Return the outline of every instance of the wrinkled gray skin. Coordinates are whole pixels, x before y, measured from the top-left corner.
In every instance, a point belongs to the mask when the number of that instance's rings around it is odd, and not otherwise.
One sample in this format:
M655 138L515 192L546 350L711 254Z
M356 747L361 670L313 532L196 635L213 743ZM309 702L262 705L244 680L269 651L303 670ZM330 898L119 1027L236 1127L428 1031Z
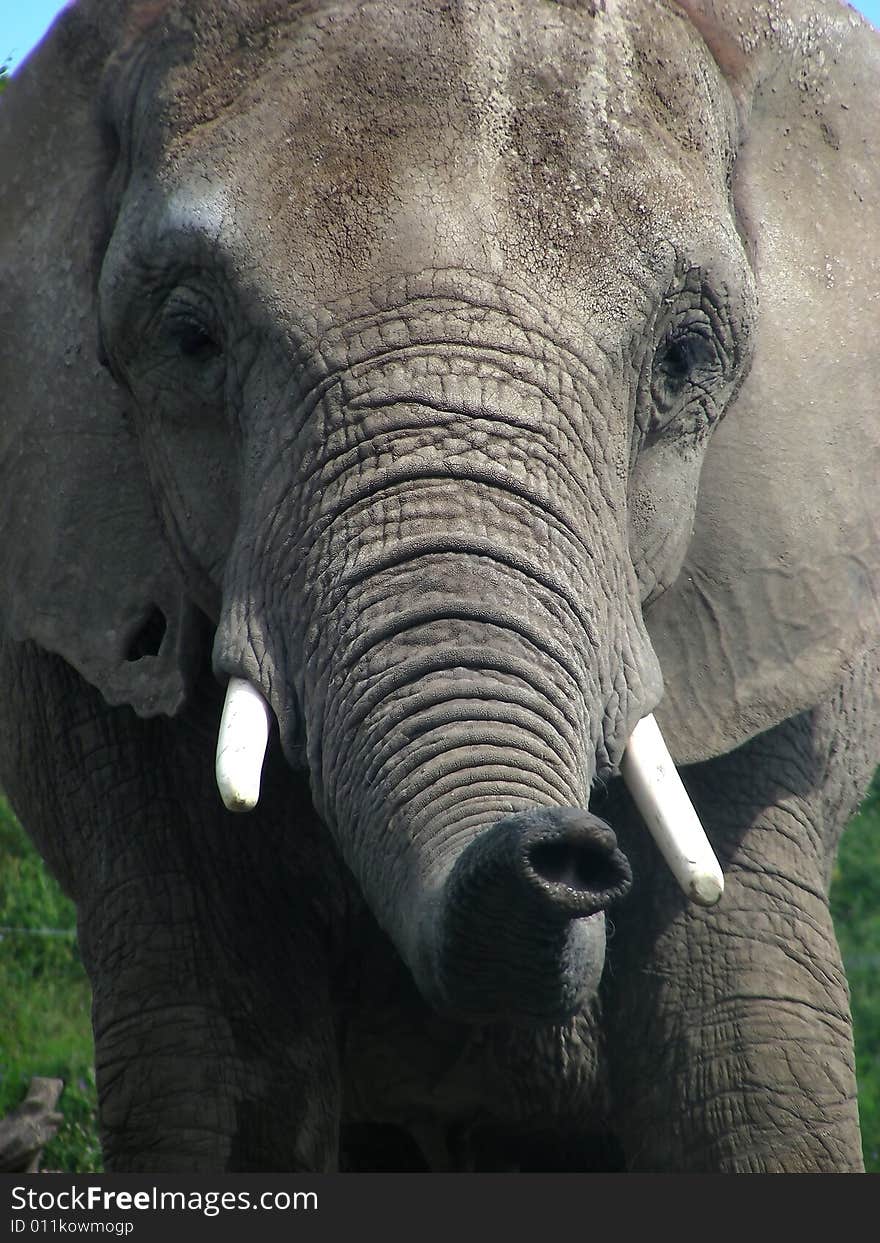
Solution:
M860 1168L848 992L826 902L836 843L880 752L876 687L880 39L852 13L832 4L655 3L497 0L109 5L86 0L63 17L2 100L0 542L3 716L0 779L50 865L77 901L82 951L92 982L103 1145L111 1170L548 1169L786 1171ZM652 845L616 773L633 724L654 709L726 871L726 895L713 910L687 904ZM259 810L239 820L223 810L211 774L223 689L231 673L257 684L276 716Z

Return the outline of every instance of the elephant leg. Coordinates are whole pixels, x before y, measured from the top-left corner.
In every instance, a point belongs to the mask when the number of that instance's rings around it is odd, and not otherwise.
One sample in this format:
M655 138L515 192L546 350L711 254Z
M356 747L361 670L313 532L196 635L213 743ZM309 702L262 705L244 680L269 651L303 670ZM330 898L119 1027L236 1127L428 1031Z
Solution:
M856 1171L862 1168L848 990L828 906L830 874L840 833L869 780L880 741L864 724L877 719L875 661L865 661L828 705L791 719L726 756L688 770L684 778L725 867L726 891L718 907L706 910L685 903L664 870L639 843L636 820L630 830L636 889L643 905L621 912L608 975L608 1049L620 1136L630 1169L738 1172Z
M277 996L254 982L245 960L231 961L229 947L208 934L203 923L178 914L190 896L164 876L159 881L159 896L128 882L118 901L125 904L126 926L96 946L90 936L87 958L94 989L93 1011L102 1140L107 1168L116 1171L193 1172L240 1171L329 1171L336 1168L340 1093L335 1030L325 980L315 975L304 990L293 978Z
M27 661L3 662L16 683L16 755L3 757L13 804L77 906L82 957L91 978L100 1120L106 1167L112 1171L331 1170L337 1162L340 1078L330 986L332 939L335 866L311 809L290 804L291 779L280 764L265 773L266 807L245 820L224 812L213 784L213 749L220 694L208 678L182 720L141 721L127 709L111 710L62 662L29 648Z

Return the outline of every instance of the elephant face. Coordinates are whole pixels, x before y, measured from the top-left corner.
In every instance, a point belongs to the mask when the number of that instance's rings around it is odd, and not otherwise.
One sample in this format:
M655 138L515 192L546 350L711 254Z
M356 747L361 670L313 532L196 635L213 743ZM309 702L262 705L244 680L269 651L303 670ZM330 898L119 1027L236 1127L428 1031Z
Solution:
M247 680L271 707L288 763L308 769L315 803L372 908L433 1003L465 1018L554 1018L571 1012L594 991L603 964L604 910L630 886L629 870L610 829L589 812L590 786L615 774L635 723L658 707L680 759L717 754L800 706L835 674L864 618L875 566L849 559L849 532L862 531L864 468L844 428L796 429L802 398L772 391L783 366L785 317L812 300L812 234L762 145L776 130L771 93L800 90L780 44L745 66L731 56L713 13L636 0L595 11L588 5L387 3L362 5L132 5L112 19L87 3L68 17L96 30L101 122L80 136L92 225L73 262L81 310L63 312L77 343L90 305L105 374L77 368L84 400L94 388L130 464L133 429L145 467L126 514L113 504L107 541L115 561L103 650L77 638L90 619L55 622L34 605L59 571L35 558L10 627L64 653L109 695L146 711L175 709L188 679L188 609L212 619L217 676ZM767 500L768 475L786 461L798 494L800 457L852 476L828 523L803 535L801 505ZM820 145L816 118L799 106L793 172L822 160L858 166L858 139ZM815 627L779 616L772 574L824 587ZM786 298L763 301L791 219L806 259ZM851 298L843 312L830 285L810 321L864 339ZM825 416L850 420L863 378ZM701 469L717 440L728 447L701 493ZM756 227L763 210L777 213L758 249ZM755 512L755 531L744 541L742 515ZM136 550L157 548L146 572Z
M689 30L690 72L648 83L635 70L647 41L634 22L614 43L610 68L593 20L578 14L554 29L535 19L487 34L465 16L416 8L399 14L356 9L316 43L293 37L242 67L245 85L233 101L215 101L207 48L191 53L170 107L161 97L172 51L159 41L154 75L138 60L117 69L108 114L123 165L135 170L111 207L112 235L102 263L100 311L104 344L116 374L130 392L151 469L192 592L216 619L242 494L240 545L268 552L266 528L293 492L302 512L284 516L289 559L301 566L336 493L387 448L405 485L435 457L444 473L493 470L511 482L544 483L528 526L560 509L564 526L617 576L594 600L638 591L642 604L653 601L678 575L692 525L700 466L708 439L748 364L755 291L729 198L735 115L730 95L695 32ZM499 117L500 86L485 66L462 60L462 40L483 39L487 63L505 65L507 114ZM672 64L683 23L668 15L652 40ZM593 742L613 764L626 737L614 719ZM421 401L446 417L414 430L401 415ZM569 576L585 562L577 547L558 552ZM586 495L595 478L605 512L594 517ZM243 16L228 14L227 39L236 38ZM303 610L302 588L287 617L326 609ZM630 603L630 630L641 631L640 610ZM209 126L195 124L206 110L221 110ZM330 480L325 460L340 464Z

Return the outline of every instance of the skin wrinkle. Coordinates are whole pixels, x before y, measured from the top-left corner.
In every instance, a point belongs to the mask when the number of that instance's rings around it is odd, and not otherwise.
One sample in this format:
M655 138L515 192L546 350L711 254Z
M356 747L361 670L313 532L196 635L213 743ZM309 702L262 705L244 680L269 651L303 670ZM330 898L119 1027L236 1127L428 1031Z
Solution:
M558 361L559 371L586 392L600 393L606 388L610 376L605 353L606 343L599 337L594 358L584 348L583 324L547 318L548 308L537 291L497 274L490 284L481 273L464 269L435 267L359 292L358 299L368 298L373 304L369 315L357 315L358 302L351 298L327 301L325 312L333 315L332 330L318 340L321 356L331 367L357 374L362 366L385 361L385 354L393 355L400 343L384 352L369 345L358 350L354 346L372 334L393 327L406 330L406 349L438 343L474 347L480 343L502 358L508 355L544 368L551 357ZM427 311L426 321L435 323L434 333L413 334ZM492 336L493 322L504 330L500 340ZM645 291L654 288L654 279L645 273ZM453 331L460 323L467 331L460 335ZM475 342L472 335L479 329L482 342ZM433 286L432 292L426 292L424 286Z
M455 536L442 541L435 536L429 545L435 555L444 555L447 551L469 556L491 565L496 564L517 574L550 593L564 615L574 619L587 635L594 635L596 627L595 616L588 598L583 600L555 575L551 577L539 564L526 560L519 549L494 546L488 539L472 535ZM358 550L358 562L347 571L336 592L359 587L384 571L403 567L416 558L410 554L414 548L418 559L424 556L428 536L398 537L395 550L385 551L382 556L366 558ZM561 533L547 525L537 529L547 556L553 549L553 542ZM565 562L573 576L577 574L578 566L576 557L566 556ZM499 512L501 504L511 499L504 497L491 497L495 513ZM333 610L339 603L339 594L331 593L328 597L328 605ZM512 498L510 504L518 504L518 498ZM383 547L383 541L376 541Z
M792 1113L792 1107L786 1105L786 1097L783 1091L767 1087L763 1082L748 1075L738 1073L729 1086L718 1085L713 1089L705 1089L706 1108L710 1111L720 1106L729 1111L729 1119L734 1120L739 1095L761 1095L768 1091L769 1098L770 1124L773 1125L773 1115ZM789 1127L780 1128L785 1134Z
M376 499L396 485L420 484L428 481L456 479L465 482L476 483L508 493L530 504L538 511L545 508L544 502L548 497L536 494L527 489L523 481L510 476L499 476L497 472L478 470L472 466L465 472L457 473L450 469L442 471L435 466L421 467L406 461L393 468L386 466L380 469L371 469L371 479L351 488L348 495L341 499L335 511L322 515L326 526L346 516L347 511L366 501ZM561 515L553 515L569 537L575 540L576 534ZM315 538L324 533L322 529L314 532Z
M755 910L762 910L767 896L763 878L779 868L775 857L786 847L772 835L773 822L786 821L793 803L799 816L813 819L815 829L807 839L813 850L784 857L810 870L817 862L821 839L814 809L809 817L803 800L816 778L816 767L827 764L826 741L815 754L816 735L807 716L725 759L733 773L713 775L712 784L722 778L743 795L751 774L754 801L760 805L769 795L753 784L760 749L777 758L766 770L792 785L795 772L800 778L749 841L771 855L755 859L753 873L725 863L729 904L723 939L730 945L762 947L753 960L754 983L748 991L734 987L721 991L711 1005L689 994L687 984L672 961L663 975L676 1016L676 1035L667 1034L673 1048L685 1029L697 1039L691 1053L680 1050L681 1064L699 1065L696 1055L702 1046L714 1051L702 1064L720 1075L719 1058L735 1056L741 1032L748 1029L750 1057L757 1068L775 1050L791 1062L788 1079L770 1066L750 1077L735 1059L727 1084L736 1114L711 1124L715 1131L713 1151L739 1153L745 1144L755 1155L755 1169L787 1168L809 1158L810 1145L799 1158L786 1127L772 1127L783 1135L786 1147L765 1155L761 1133L762 1102L768 1089L792 1101L808 1082L815 1116L834 1129L845 1118L855 1096L851 1059L840 1052L842 1035L849 1030L845 978L827 910L827 893L786 883L776 891L776 911L756 923ZM726 854L721 825L748 822L752 813L743 798L741 807L712 808L716 847ZM699 1142L666 1161L647 1168L718 1167L700 1155ZM727 962L741 961L740 949L725 950L721 943L712 954L714 969L706 979L724 980ZM692 1027L681 1028L677 1008L682 997L689 997L688 1019L698 1023L700 1014L709 1016L703 1037ZM817 1094L815 1067L820 1061L829 1067L828 1105ZM739 1082L753 1082L755 1109L736 1095ZM781 958L774 974L767 975L767 950L772 944ZM722 1009L728 1011L731 1025L723 1032L712 1019ZM759 1018L768 1031L767 1054L757 1039ZM693 964L700 958L690 937L685 952ZM707 795L689 780L692 793L699 800ZM846 809L833 808L835 823L841 823ZM829 712L825 718L845 730L845 724ZM798 979L803 991L792 993L790 984ZM797 1036L798 1031L809 1036L806 1043ZM810 1124L808 1134L815 1136L815 1124ZM716 799L710 796L705 813ZM842 1147L833 1160L842 1160Z
M485 660L485 653L474 653L474 665L475 669L479 669ZM465 658L461 651L456 651L455 661L458 666L464 663L470 663ZM375 705L379 706L385 699L385 694L378 694L375 698ZM406 680L405 677L401 677L399 674L394 675L395 685L399 685ZM350 712L346 719L351 727L351 713ZM333 728L333 723L332 718L328 722L328 728ZM436 664L436 658L430 658L431 664ZM442 663L437 671L442 673Z
M772 928L767 928L765 921L761 921L760 930L764 932L766 945L773 945L790 964L804 969L814 982L820 984L822 991L845 988L845 974L839 966L833 973L824 971L814 965L811 955L816 951L808 947L825 942L823 948L827 953L833 950L833 943L826 930L817 920L813 926L807 916L801 920L807 931L803 933L789 929L784 933ZM780 1003L787 1001L809 1007L811 1003L804 998L788 997L776 993L746 992L728 994L723 1003L719 1003L719 1008L728 1003L737 1003L750 997L758 1001L779 996ZM743 933L731 932L725 935L725 939L748 941L748 937ZM783 982L788 977L787 964L776 972L777 978ZM846 1027L842 1019L838 1019L838 1025L842 1031ZM794 950L798 944L802 946L801 954L797 954ZM821 1005L816 1005L816 1009L821 1010Z
M548 620L552 628L569 630L576 626L587 636L588 641L596 642L599 634L599 622L594 612L580 614L577 602L569 590L561 590L557 577L539 571L537 567L523 563L521 559L505 550L503 556L489 546L488 541L482 542L473 539L430 540L418 538L402 539L399 553L373 559L361 559L346 575L345 582L352 592L359 591L365 610L375 604L381 608L382 595L369 586L372 575L392 570L403 575L416 574L426 558L445 560L452 555L460 559L456 564L482 571L490 581L497 582L502 589L505 574L509 576L509 586L528 583L544 590L540 602L532 600L529 606L532 614L540 614Z
M608 607L581 609L567 578L579 592L585 585L562 548L555 558L551 540L547 541L548 565L543 573L508 547L497 548L501 538L512 543L519 532L516 519L529 516L518 503L512 510L513 522L508 523L495 504L496 497L481 497L490 503L482 510L488 517L485 536L409 534L410 529L430 531L431 510L451 499L452 492L443 487L429 497L426 490L418 499L413 493L397 493L405 508L392 522L387 546L383 530L373 542L385 546L381 553L373 552L339 568L330 585L325 574L307 581L310 591L326 591L331 601L328 616L342 615L349 598L364 613L366 627L384 624L383 605L394 604L403 609L437 606L443 595L434 573L443 570L451 587L446 606L454 616L461 596L473 593L473 602L465 608L477 608L488 619L504 608L509 614L498 623L503 627L518 617L526 627L541 619L548 632L543 644L552 648L561 633L579 641L568 648L565 660L575 659L584 649L583 635L587 645L597 645L611 625ZM418 513L424 499L430 500L430 506ZM309 643L319 635L309 628ZM396 538L399 528L408 534ZM416 604L407 593L415 593Z
M424 685L429 674L447 675L451 669L487 673L513 679L515 684L522 684L531 690L535 677L534 670L525 664L505 661L499 656L494 659L487 657L485 650L476 647L467 649L457 648L441 656L434 654L411 659L404 668L398 667L389 671L370 682L369 687L358 697L356 710L349 708L345 718L350 728L355 729L363 724L367 716L383 706L392 691L399 693L408 685L418 681ZM550 695L550 683L536 689L557 713L566 714L567 698ZM491 677L486 684L494 686L498 679ZM334 722L330 720L328 724L331 728Z
M616 0L603 7L476 1L290 5L234 2L168 7L178 27L158 39L136 106L138 133L120 159L135 171L119 192L118 246L106 260L110 352L147 354L154 337L136 326L182 279L159 261L112 284L110 268L135 249L188 246L215 285L205 298L223 314L226 353L250 347L247 365L228 373L223 427L238 428L244 481L236 545L197 550L212 581L226 565L217 667L259 683L275 708L288 760L307 741L320 825L304 778L287 771L273 739L260 807L242 834L219 807L209 777L220 692L202 677L162 729L101 708L96 695L43 655L35 679L67 724L66 700L86 704L79 738L57 740L66 762L89 770L29 798L76 822L97 881L88 902L109 909L109 942L90 945L115 1130L125 1102L114 1068L130 1056L146 1088L129 1113L148 1134L152 1099L173 1103L167 1068L104 1023L112 963L130 1024L143 986L155 1013L190 983L177 1080L190 1060L225 1089L214 1134L171 1117L160 1141L184 1164L187 1129L207 1169L244 1158L326 1169L337 1146L340 1099L357 1099L363 1117L397 1126L417 1118L428 1148L461 1169L470 1140L489 1162L552 1127L584 1161L592 1128L619 1148L618 1162L817 1165L819 1140L800 1139L772 1108L761 1118L762 1058L811 1132L835 1124L841 1141L823 1140L826 1159L851 1166L845 1116L852 1090L843 981L827 917L821 840L833 839L859 763L811 723L815 757L788 730L692 779L729 877L724 912L693 912L674 889L613 773L632 723L662 691L642 620L640 590L675 580L690 522L709 405L727 400L725 360L742 367L754 294L729 198L735 122L731 93L698 36L666 6ZM429 889L460 847L507 812L588 800L595 770L638 879L589 1015L527 1033L501 1022L474 1033L426 1010L374 920L385 842L390 841L386 929L410 878L423 867ZM669 319L715 333L720 376L697 374L666 432L647 438L658 344ZM171 368L159 408L144 390L163 374L150 362L128 368L143 443L186 416L198 387ZM691 472L692 492L659 496L650 521L633 537L631 468L662 443L669 472ZM202 491L232 495L193 454L193 490L174 476L164 485L174 541L190 543L189 514L216 530ZM826 1074L809 1077L825 1046L802 1036L825 995L832 1010ZM136 870L159 851L164 865L152 891ZM367 876L371 914L336 852ZM708 624L696 609L681 628L696 649ZM358 864L351 839L375 833L372 857ZM726 1097L721 1109L711 1079L717 1049ZM655 553L669 563L640 582L635 574ZM818 775L838 788L816 812ZM410 837L425 851L393 870ZM154 1051L167 1058L171 1031L158 1029ZM733 659L737 627L727 624L725 653ZM127 900L136 914L126 929L118 915ZM266 583L260 563L284 566Z
M539 718L522 720L525 714L504 712L503 706L494 701L482 713L474 706L474 716L460 733L460 737L468 739L468 744L476 747L493 745L493 740L508 743L516 739L523 753L545 761L567 745L560 735ZM410 738L411 745L405 758L397 758L390 747L373 757L364 783L369 786L386 767L406 773L445 753L442 743L448 725L425 729L419 720L418 739ZM575 767L578 761L573 757L571 762Z
M472 744L450 748L443 764L423 764L410 782L400 781L396 788L414 822L418 823L423 812L432 811L435 804L441 808L444 794L460 790L464 794L470 786L481 784L491 786L505 779L513 791L518 785L525 793L548 794L564 806L571 792L564 784L553 782L553 773L540 765L522 748L509 748L509 755L499 758L497 745L494 754L487 749L482 752Z
M369 370L374 364L392 363L397 359L406 360L407 355L396 349L396 351L388 352L377 355L377 358L364 358L360 364L365 370ZM474 349L475 357L480 358L483 354L487 359L491 359L493 354L497 356L501 352L497 342L496 342L486 349L482 349L469 342L469 348ZM523 375L529 384L536 382L533 371L533 364L527 364L527 354L521 354L520 358L523 368L529 367L531 371L531 375ZM355 375L355 370L354 360L349 359L349 365L348 374ZM451 341L446 347L435 346L442 349L457 348ZM285 449L285 444L281 443L278 447L278 451L283 452ZM411 347L421 349L428 348L428 343L424 343L423 346ZM323 434L322 440L326 439L326 429ZM517 358L516 354L511 353L511 358ZM295 434L298 435L298 428Z
M151 1091L135 1111L130 1107L131 1065L132 1050L125 1044L107 1007L111 999L100 985L95 991L96 1025L99 1041L98 1074L104 1102L104 1129L108 1159L121 1159L124 1148L114 1141L112 1133L116 1126L129 1127L135 1118L148 1132L157 1102L165 1091L177 1103L185 1099L186 1091L180 1094L168 1079L164 1089L162 1064L155 1063L149 1079ZM141 933L140 927L113 916L112 904L109 911L111 935L89 937L88 910L81 910L81 945L84 957L91 970L96 970L96 951L108 962L116 954L115 989L118 998L124 997L130 978L133 984L137 957L136 943ZM175 934L175 951L170 960L180 971L180 986L186 985L193 1000L192 1042L199 1048L199 1065L215 1066L216 1041L212 1038L205 1039L205 1031L198 1018L203 1006L196 997L201 985L198 975L187 977L183 957L193 950L191 912L172 886L179 873L167 871L166 914L173 912L180 935ZM92 762L99 762L101 754L90 739L104 734L107 747L113 747L111 721L102 713L86 712L86 702L69 694L59 701L66 706L64 716L69 718L72 705L78 712L73 732L66 718L59 736ZM128 854L148 847L143 820L136 820L138 837L132 838L132 806L122 793L124 782L117 781L116 788L108 791L111 808L118 799L117 809L120 814L124 805L126 813L101 825L101 838L92 846L106 859L114 844L123 845ZM173 830L166 833L164 857L172 858L180 853L186 837L173 819L180 813L179 801L167 792L163 799L176 810L170 818L165 808L148 801L145 808L154 825L170 825ZM158 965L169 961L151 917L142 930L150 950L148 959L141 958L136 970L142 973L146 960ZM173 1039L169 1030L165 1040L175 1048L174 1065L179 1066L187 1057L188 1025L175 1021ZM145 773L143 765L153 748L142 746L133 748L132 775ZM275 1061L273 1072L274 1089L283 1096L285 1075L281 1062ZM167 1003L168 1019L179 1018L179 986ZM190 1132L204 1125L204 1115L212 1106L203 1099L197 1116L193 1117ZM239 1080L238 1054L229 1048L225 1054L234 1080ZM217 1158L217 1137L212 1144L206 1143L206 1168L214 1168ZM217 1120L216 1131L222 1141L231 1132L229 1115ZM160 773L165 772L153 753L154 763L147 766L157 781L154 793L161 793ZM90 789L84 788L77 800L89 807L92 817L96 814ZM155 918L156 885L151 884L148 909ZM224 1076L206 1071L213 1093ZM131 998L130 1014L143 1011L143 1000ZM141 1137L129 1131L130 1150L137 1152ZM163 1146L164 1159L174 1168L174 1154L167 1144ZM96 874L95 902L100 902L101 876ZM131 908L131 899L117 890L118 900ZM162 1010L157 991L153 995L156 1015ZM209 825L203 823L198 841L203 841ZM64 678L70 684L76 678L68 669ZM116 747L117 767L125 756ZM243 1080L241 1086L233 1089L236 1094L247 1090ZM214 1003L228 1014L227 1002ZM112 877L116 875L116 864L109 860ZM49 701L45 695L39 695L40 702L47 706ZM220 979L215 968L210 973L211 978ZM142 1028L138 1035L139 1046L144 1040ZM145 726L147 738L156 732ZM71 766L71 775L82 772ZM124 1018L124 1002L119 1012ZM182 1152L187 1152L184 1138Z
M472 435L482 430L482 424L492 427L506 427L518 432L534 434L536 428L505 412L502 404L456 408L450 394L444 392L442 397L436 398L413 387L412 391L395 395L384 396L380 389L369 397L349 402L349 410L373 412L402 405L401 417L416 418L416 412L411 407L420 407L423 411L430 410L441 417L433 424L442 426L447 419L451 427L456 419L465 418ZM566 442L553 445L553 455L549 460L559 469L566 470L565 454L575 449L575 442L569 438ZM558 402L535 380L532 385L539 394L542 402L541 414L545 415L550 409L560 409ZM425 432L425 416L421 420L411 423L397 423L387 430L397 432ZM476 376L481 388L497 386L495 377ZM546 436L558 432L556 428L550 427L542 430ZM578 487L579 480L572 473L567 478ZM595 472L590 462L587 470ZM462 374L458 366L455 373ZM326 465L334 459L328 457Z
M324 378L331 384L338 371L343 375L347 372L355 375L360 365L369 366L371 360L369 353L360 361L356 352L352 357L351 350L351 341L347 335L343 340L342 356L333 363ZM532 330L526 342L527 350L521 353L522 359L531 358L540 361L542 357L541 351L535 349L535 338ZM560 360L563 364L567 362L576 364L577 368L581 369L586 361L582 353L576 354L569 351L567 358L560 356ZM372 361L382 363L389 357L394 357L398 351L394 350L376 354ZM505 320L505 332L509 332L509 325L515 321L510 321L508 309L501 307L507 316ZM491 349L497 353L502 353L502 348L498 342L493 342ZM554 339L554 349L558 351L562 349L562 343ZM594 392L592 385L592 379L587 384L586 392ZM344 303L339 312L345 314L348 309ZM475 306L474 310L480 310L485 314L487 308ZM558 368L557 374L563 371L568 372L570 368ZM314 406L307 405L305 410L310 411ZM445 326L447 333L449 325L445 321ZM602 384L600 383L598 391L602 392ZM321 349L327 349L326 342ZM516 357L515 350L511 356ZM355 340L358 333L354 333ZM582 375L579 381L583 381ZM443 312L447 309L443 307ZM304 395L301 400L305 400Z
M410 613L397 614L394 620L374 627L360 637L345 655L350 663L360 662L368 658L371 649L393 638L412 637L413 632L429 627L441 616L445 622L479 622L488 629L505 629L531 645L547 659L562 669L574 684L578 682L578 672L571 663L564 648L548 640L524 618L513 621L503 612L496 616L476 603L470 609L466 605L453 609L447 605L441 614L438 610L431 612L422 607Z
M323 477L313 485L316 490L324 490L340 480L346 469L363 465L363 448L368 448L376 457L375 465L379 465L384 455L382 451L382 436L374 435L367 444L360 444L347 449L344 455L355 458L334 476ZM544 462L538 456L540 449L532 442L528 442L521 454L521 463L524 468L538 461L541 465L550 466L562 476L566 482L579 487L579 480L565 467L560 467L556 451ZM395 439L389 441L388 452L394 456L402 456L407 451L400 444L401 433L410 430L405 426L397 426L387 431L382 435ZM509 453L513 452L517 443L509 436L503 437L503 432L498 438L498 445L504 445ZM461 441L462 447L473 448L473 436L469 435ZM447 468L452 476L452 462L459 454L451 454L447 459ZM511 491L517 492L516 487L510 487L507 479L503 485L494 480L494 486L509 486ZM488 462L494 465L493 455L487 452L485 455ZM417 443L413 448L413 452L418 453L420 447ZM585 500L589 495L585 490L581 489ZM566 531L568 535L573 538L573 531ZM548 489L547 497L554 494ZM543 509L549 509L549 505L544 504ZM322 468L329 464L322 462ZM419 402L423 407L427 404ZM337 461L343 457L341 453Z
M558 706L563 712L567 710L563 706L566 701L563 699ZM533 674L528 674L526 678L527 684L531 684ZM525 673L525 669L517 671L517 677L522 677ZM540 690L544 690L542 686Z
M417 696L411 709L407 709L410 697L398 709L395 715L386 719L387 730L386 739L381 746L373 749L371 761L365 771L364 781L368 787L378 776L387 762L395 758L398 744L394 736L397 729L406 733L412 744L407 756L395 759L397 763L415 763L421 747L430 747L428 739L433 732L438 735L436 747L446 746L446 731L451 724L460 719L461 709L458 705L463 698L467 703L467 718L471 732L483 722L524 728L524 736L542 740L554 749L562 748L569 751L568 761L573 765L577 762L572 733L561 733L558 721L555 728L549 728L537 711L541 701L536 695L532 704L522 709L522 703L513 698L500 702L497 689L484 700L476 699L476 691L464 696L460 691L450 691L441 701L432 695ZM432 726L431 719L442 708L447 711L449 719ZM415 742L415 731L410 725L411 720L418 721L418 743ZM505 687L506 694L514 696L514 687Z
M446 753L445 736L441 734L432 745L425 740L410 748L407 760L377 764L375 760L364 781L366 788L382 779L387 771L387 780L394 783L395 787L400 788L411 771L425 768L437 755ZM497 745L499 740L508 741L505 733L497 728L499 713L494 713L488 719L488 723L496 725L496 729L483 735L469 730L468 746L481 746ZM580 761L573 755L570 761L572 768L576 769ZM529 758L540 758L546 762L547 752L542 752L537 756L533 754ZM524 754L529 754L526 743L520 742ZM535 723L529 722L527 728L535 730ZM523 722L518 722L520 734L523 730Z
M529 533L529 507L520 499L463 481L431 480L417 491L397 486L390 495L348 517L350 522L333 531L326 544L339 561L332 576L320 562L321 544L300 570L307 593L326 592L332 606L327 610L329 617L344 611L348 596L368 610L381 604L382 594L405 607L404 591L423 585L434 595L442 586L428 576L429 562L443 569L456 586L477 586L477 599L482 595L480 574L500 592L500 601L521 614L546 616L557 628L597 639L599 626L607 625L608 604L597 607L576 598L592 577L570 555L563 539L548 526L547 555L544 569L535 566L515 545ZM367 552L353 554L350 541L353 527ZM442 506L451 511L445 529L440 528ZM466 502L466 507L455 501L456 494ZM472 532L467 531L468 508ZM458 602L453 592L451 606ZM527 583L531 592L522 594Z
M812 1012L812 1022L809 1030L816 1033L817 1029L828 1029L835 1045L847 1031L847 1024L842 1017L829 1014L821 1005L812 1003L802 997L755 992L728 995L715 1009L721 1017L728 1006L739 1016L744 1011L743 1003L759 1005L763 1002L772 1001L782 1015L788 1010L805 1025L804 1011ZM791 1042L791 1047L822 1046L828 1043L815 1033L806 1043L801 1036ZM714 1039L718 1039L718 1024L722 1019L713 1017L713 1022L709 1025ZM825 981L836 988L840 988L840 978ZM789 1050L783 1045L780 1053L787 1055ZM731 1031L735 1030L736 1024L731 1021ZM781 1087L777 1089L781 1094L785 1089Z
M705 1093L707 1108L711 1111L713 1104L723 1102L728 1112L730 1129L755 1126L742 1107L749 1104L749 1095L756 1099L767 1093L768 1108L764 1124L756 1129L751 1144L757 1149L761 1131L776 1129L774 1116L785 1112L787 1095L783 1087L768 1084L766 1076L762 1077L750 1071L749 1066L739 1061L732 1063L732 1069L727 1078L717 1073L725 1068L723 1060L711 1070L721 1081L712 1087L706 1086L701 1089ZM772 1042L772 1033L768 1033L769 1039L766 1048L757 1043L752 1052L752 1061L759 1065L762 1057L772 1061L777 1055L790 1064L791 1048L777 1051ZM852 1098L849 1094L841 1098L838 1088L832 1084L831 1097L843 1107L851 1106ZM812 1047L805 1052L822 1066L816 1049ZM735 1088L741 1083L743 1091L739 1094ZM814 1099L820 1095L813 1086ZM791 1128L785 1127L782 1133L787 1135ZM719 1143L725 1139L723 1133L719 1138Z

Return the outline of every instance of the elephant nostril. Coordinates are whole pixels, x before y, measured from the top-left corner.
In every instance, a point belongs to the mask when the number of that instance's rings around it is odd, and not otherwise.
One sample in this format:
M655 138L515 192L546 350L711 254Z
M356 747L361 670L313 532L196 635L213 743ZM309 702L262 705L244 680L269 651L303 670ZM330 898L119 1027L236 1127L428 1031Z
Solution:
M482 1022L506 1015L543 1019L564 1018L595 992L604 964L606 925L602 913L629 890L632 872L611 828L585 809L574 807L543 807L512 814L477 834L461 851L423 918L421 944L416 950L429 1000L454 1014Z
M525 834L525 861L527 874L555 901L583 916L604 909L628 892L632 878L629 862L617 846L616 838L610 827L591 813L572 809L557 809L553 811L533 814Z
M162 611L154 604L139 623L128 643L125 654L125 660L131 664L145 657L158 655L167 629L167 620Z
M576 890L602 891L614 888L620 884L622 878L620 868L612 854L597 845L563 841L536 842L527 852L532 869L542 879L552 883L560 883Z

